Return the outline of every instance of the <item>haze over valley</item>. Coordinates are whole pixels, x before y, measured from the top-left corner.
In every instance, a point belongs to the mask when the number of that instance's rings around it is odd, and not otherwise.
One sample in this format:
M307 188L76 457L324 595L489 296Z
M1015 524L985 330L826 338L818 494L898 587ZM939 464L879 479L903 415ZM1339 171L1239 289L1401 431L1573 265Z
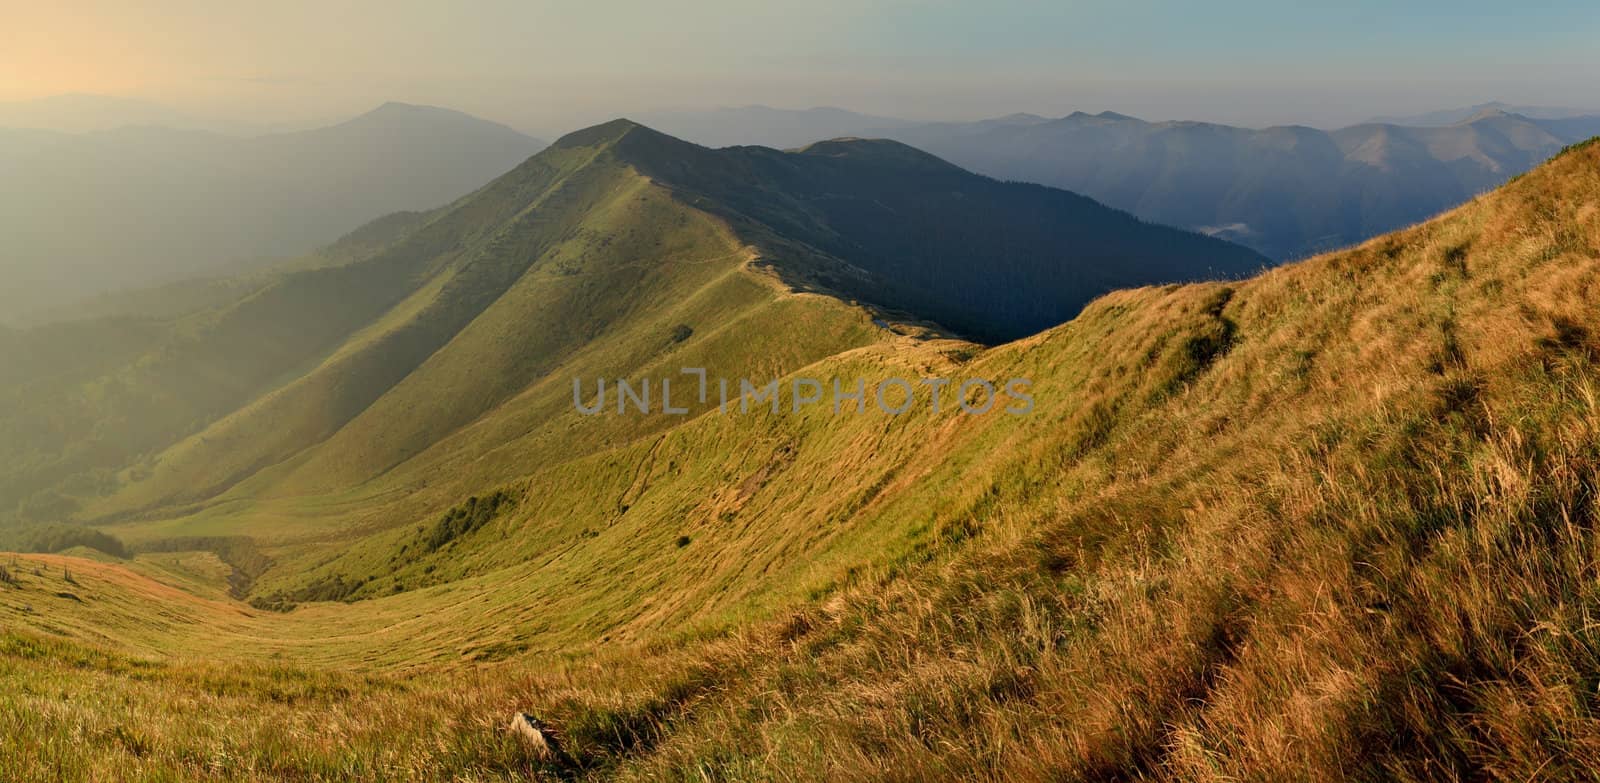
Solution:
M539 150L544 143L505 127L445 109L389 103L353 119L321 129L242 137L201 130L128 124L80 134L34 129L0 129L0 257L5 258L9 285L0 290L0 308L11 323L58 316L93 296L203 277L225 277L306 255L366 222L401 210L431 210L474 190Z

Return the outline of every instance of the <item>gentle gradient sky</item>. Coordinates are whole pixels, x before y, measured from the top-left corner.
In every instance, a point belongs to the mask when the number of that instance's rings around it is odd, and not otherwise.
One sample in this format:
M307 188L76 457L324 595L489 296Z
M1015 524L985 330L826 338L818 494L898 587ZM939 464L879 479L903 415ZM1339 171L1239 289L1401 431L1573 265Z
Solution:
M251 122L310 122L350 115L389 99L450 106L548 135L594 120L652 109L758 103L788 107L828 105L913 118L973 118L1023 111L1052 115L1112 109L1153 119L1187 118L1257 125L1291 122L1329 126L1387 113L1409 113L1494 100L1600 109L1600 8L1596 0L1551 0L1534 9L1507 0L1286 2L1262 0L1092 0L955 2L950 0L810 0L804 3L719 0L559 0L284 0L257 3L169 0L0 0L0 101L77 91L136 97L207 115Z

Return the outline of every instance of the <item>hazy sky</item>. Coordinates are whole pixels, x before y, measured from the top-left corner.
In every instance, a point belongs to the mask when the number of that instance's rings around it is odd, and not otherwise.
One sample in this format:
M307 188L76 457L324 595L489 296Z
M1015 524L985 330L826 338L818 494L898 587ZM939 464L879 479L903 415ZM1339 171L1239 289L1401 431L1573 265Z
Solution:
M387 100L445 105L549 136L591 121L654 109L759 103L787 107L827 105L912 118L973 118L1022 111L1051 115L1112 109L1153 119L1188 118L1258 125L1285 122L1336 125L1379 114L1415 112L1491 100L1600 109L1600 1L1551 0L1535 11L1505 0L1401 1L989 0L983 1L811 0L803 3L718 0L541 2L532 0L283 0L255 3L182 0L0 0L0 101L77 91L139 97L204 115L254 122L312 122L349 116Z

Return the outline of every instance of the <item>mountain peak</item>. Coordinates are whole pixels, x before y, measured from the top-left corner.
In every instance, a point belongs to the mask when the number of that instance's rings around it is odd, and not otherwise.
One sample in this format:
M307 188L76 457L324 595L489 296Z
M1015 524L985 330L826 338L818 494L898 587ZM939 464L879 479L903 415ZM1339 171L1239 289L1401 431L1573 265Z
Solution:
M423 116L468 116L463 113L455 110L439 107L393 101L389 101L357 117L353 121L386 119Z
M454 109L428 105L389 101L365 113L331 127L336 128L376 128L409 127L436 129L478 127L525 138L525 134L507 126Z
M809 155L893 164L902 167L921 168L944 170L959 168L940 158L900 142L881 138L841 137L811 144L796 150L795 154Z
M1106 121L1135 121L1138 119L1131 116L1112 111L1108 110L1093 114L1083 111L1075 111L1068 115L1063 119L1067 120L1078 121L1099 120Z
M560 149L597 146L616 141L637 130L650 130L645 126L627 118L618 118L610 121L568 133L557 139L551 147Z
M1457 125L1468 125L1482 121L1497 119L1510 119L1522 121L1530 121L1526 117L1506 110L1502 105L1486 105L1471 115L1457 123Z
M712 154L713 150L678 138L625 118L617 119L566 134L550 146L555 149L615 145L620 154L634 164L655 169L663 166L674 171L682 170L690 159L703 160L693 153ZM900 142L881 138L839 137L809 144L783 154L834 158L896 167L960 171L957 167L935 156ZM774 151L769 148L751 147L746 149Z

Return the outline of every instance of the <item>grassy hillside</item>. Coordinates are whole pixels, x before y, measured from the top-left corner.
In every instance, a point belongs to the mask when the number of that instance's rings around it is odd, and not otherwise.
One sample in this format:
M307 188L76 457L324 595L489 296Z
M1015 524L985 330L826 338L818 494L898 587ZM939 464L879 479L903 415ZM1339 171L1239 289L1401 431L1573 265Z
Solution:
M506 368L483 372L487 410L392 468L358 446L407 443L333 437L193 512L107 528L132 543L131 557L28 555L0 561L0 664L15 687L0 695L7 740L25 751L0 759L0 776L151 774L183 779L518 778L874 780L1151 778L1188 780L1578 778L1600 763L1600 700L1596 695L1594 480L1600 461L1595 292L1600 286L1600 146L1589 144L1454 212L1400 233L1242 281L1137 288L1099 298L1067 325L991 349L926 333L893 334L830 297L789 292L749 263L633 283L691 289L687 300L639 301L562 365L592 376L620 367L652 378L690 358L730 370L845 380L935 376L1031 380L1032 414L933 412L926 388L908 413L704 413L683 418L549 415L572 390L536 378L496 404ZM163 551L160 541L246 533L274 563L229 598L227 558ZM484 355L476 318L412 373L437 390L462 377L453 348ZM502 730L516 710L538 714L565 744L566 758L542 762ZM584 219L627 220L673 206L623 170L617 213L598 200ZM751 254L720 221L680 235L714 268L717 237ZM673 342L680 301L720 319ZM383 394L414 416L426 395L400 382ZM505 290L540 294L538 262ZM383 318L424 317L437 293ZM795 351L768 367L752 363L781 345Z
M447 507L473 491L525 476L530 462L563 461L609 441L644 438L657 424L570 438L569 380L701 366L730 378L774 376L879 336L866 315L837 301L844 294L892 309L889 320L933 320L978 335L1009 335L1062 320L1094 294L1121 284L1242 272L1262 259L1234 245L1144 224L1069 194L982 179L897 144L847 140L788 154L765 149L706 150L621 120L571 135L480 191L444 209L391 216L354 233L315 258L250 284L239 302L166 320L122 316L145 341L70 376L35 371L17 374L15 403L0 412L18 431L3 464L16 466L0 493L0 508L16 505L23 519L171 517L198 503L279 501L285 514L301 515L296 498L338 503L387 525ZM14 354L57 355L51 329L93 335L119 326L108 322L36 330L12 341ZM374 496L397 498L404 509L364 502ZM786 297L792 289L831 296Z

